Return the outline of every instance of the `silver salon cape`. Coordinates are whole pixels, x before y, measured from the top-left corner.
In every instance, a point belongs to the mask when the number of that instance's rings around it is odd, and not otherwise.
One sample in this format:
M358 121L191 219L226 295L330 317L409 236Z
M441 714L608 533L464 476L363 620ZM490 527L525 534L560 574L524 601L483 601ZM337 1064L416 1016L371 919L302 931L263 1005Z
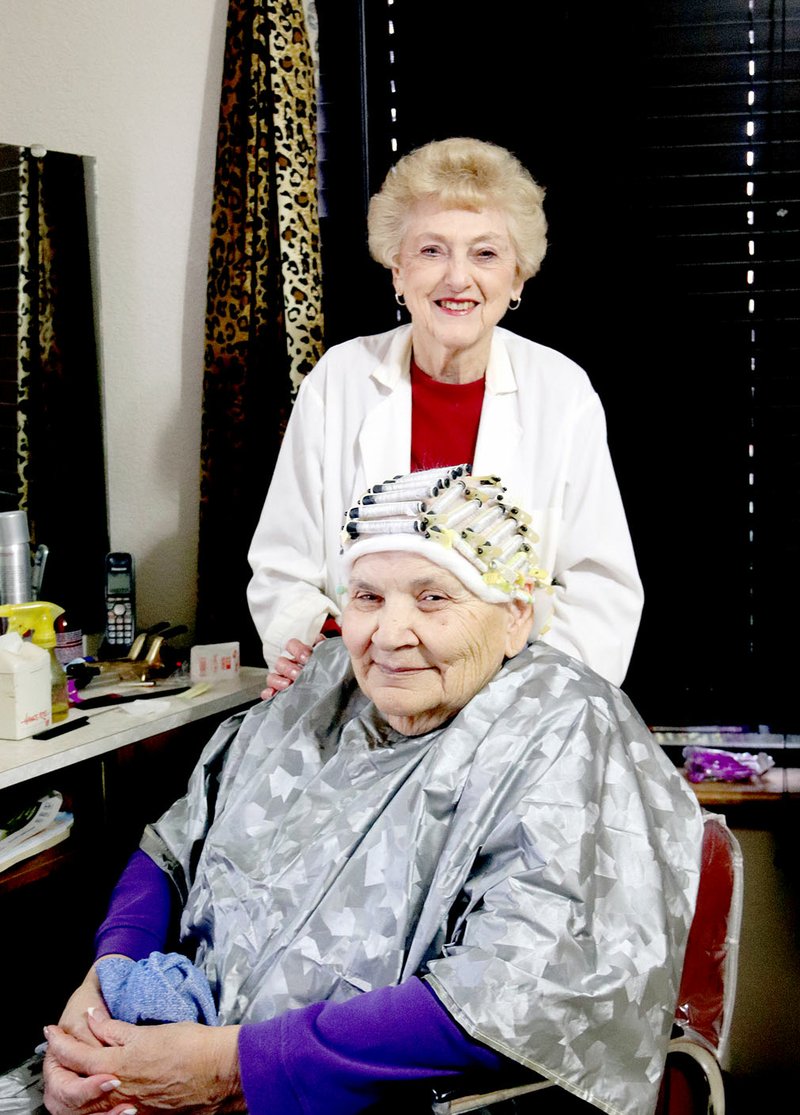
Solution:
M607 1112L646 1115L655 1105L698 882L702 821L696 801L623 694L583 665L540 642L518 654L449 724L423 736L405 737L387 727L355 684L341 639L322 642L292 688L223 724L207 745L183 798L145 832L141 847L175 880L184 901L182 936L197 943L197 958L217 993L221 1024L261 1020L322 999L338 1001L418 975L428 980L444 1006L470 1035L571 1090Z

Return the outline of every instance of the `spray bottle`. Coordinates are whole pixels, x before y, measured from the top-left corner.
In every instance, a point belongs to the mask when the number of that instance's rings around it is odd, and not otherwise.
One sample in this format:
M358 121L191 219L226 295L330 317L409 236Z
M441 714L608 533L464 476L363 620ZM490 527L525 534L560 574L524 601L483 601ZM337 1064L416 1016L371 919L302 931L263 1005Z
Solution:
M0 606L0 617L8 617L8 629L24 635L29 631L32 642L48 651L50 659L52 703L51 717L54 723L66 718L69 711L67 680L66 674L55 653L56 639L54 620L65 611L60 606L44 601L34 601L25 603L7 604Z

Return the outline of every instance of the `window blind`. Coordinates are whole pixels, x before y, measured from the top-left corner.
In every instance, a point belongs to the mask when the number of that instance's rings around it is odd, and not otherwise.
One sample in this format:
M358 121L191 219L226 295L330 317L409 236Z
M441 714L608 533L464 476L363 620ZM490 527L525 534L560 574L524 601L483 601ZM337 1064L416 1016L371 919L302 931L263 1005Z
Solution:
M679 387L688 408L697 405L712 452L707 455L689 441L680 499L693 489L702 507L697 517L699 553L688 538L682 548L693 621L683 622L675 650L690 639L696 647L683 670L673 666L668 674L686 706L684 717L709 722L746 721L794 731L800 719L794 698L795 627L800 616L793 584L798 557L800 476L798 265L800 254L798 123L800 119L800 6L796 3L772 3L759 0L720 0L712 5L678 0L650 5L637 82L644 108L640 138L646 241L666 273L671 294L681 299L681 331L698 351ZM670 592L663 587L664 563L652 556L651 571L661 570L655 599L663 630L667 628ZM650 624L631 679L647 692L645 652L656 638ZM648 701L669 715L669 698L648 695ZM696 629L710 618L720 639ZM702 525L715 522L715 538Z

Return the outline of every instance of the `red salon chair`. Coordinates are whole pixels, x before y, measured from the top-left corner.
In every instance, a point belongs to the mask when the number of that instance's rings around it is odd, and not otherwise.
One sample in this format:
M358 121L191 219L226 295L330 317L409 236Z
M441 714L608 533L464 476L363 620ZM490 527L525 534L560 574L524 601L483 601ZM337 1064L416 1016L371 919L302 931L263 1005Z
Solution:
M673 1031L655 1115L725 1115L725 1096L720 1064L726 1048L734 1004L742 904L742 855L737 841L721 817L707 813L705 817L701 872L696 908L688 940ZM502 1087L489 1092L461 1095L451 1091L434 1092L433 1115L457 1115L486 1111L488 1115L512 1115L589 1112L597 1109L567 1094L553 1083L522 1069ZM531 1095L549 1090L545 1096Z

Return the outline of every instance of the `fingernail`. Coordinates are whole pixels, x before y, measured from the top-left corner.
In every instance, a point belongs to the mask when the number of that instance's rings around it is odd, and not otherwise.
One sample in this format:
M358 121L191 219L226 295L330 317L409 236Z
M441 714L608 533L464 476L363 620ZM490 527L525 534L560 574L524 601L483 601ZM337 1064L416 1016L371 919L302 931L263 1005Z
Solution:
M92 1007L87 1008L86 1012L89 1017L94 1018L94 1015L96 1008L92 1006Z
M120 1081L116 1079L111 1080L106 1082L100 1086L100 1090L104 1092L109 1092L119 1087L120 1085Z
M301 663L306 664L309 659L308 653L304 651L305 652L301 652L298 658Z
M46 1026L43 1029L44 1038L49 1039L49 1028L50 1027Z
M124 1108L121 1115L137 1115L137 1109L134 1107Z

